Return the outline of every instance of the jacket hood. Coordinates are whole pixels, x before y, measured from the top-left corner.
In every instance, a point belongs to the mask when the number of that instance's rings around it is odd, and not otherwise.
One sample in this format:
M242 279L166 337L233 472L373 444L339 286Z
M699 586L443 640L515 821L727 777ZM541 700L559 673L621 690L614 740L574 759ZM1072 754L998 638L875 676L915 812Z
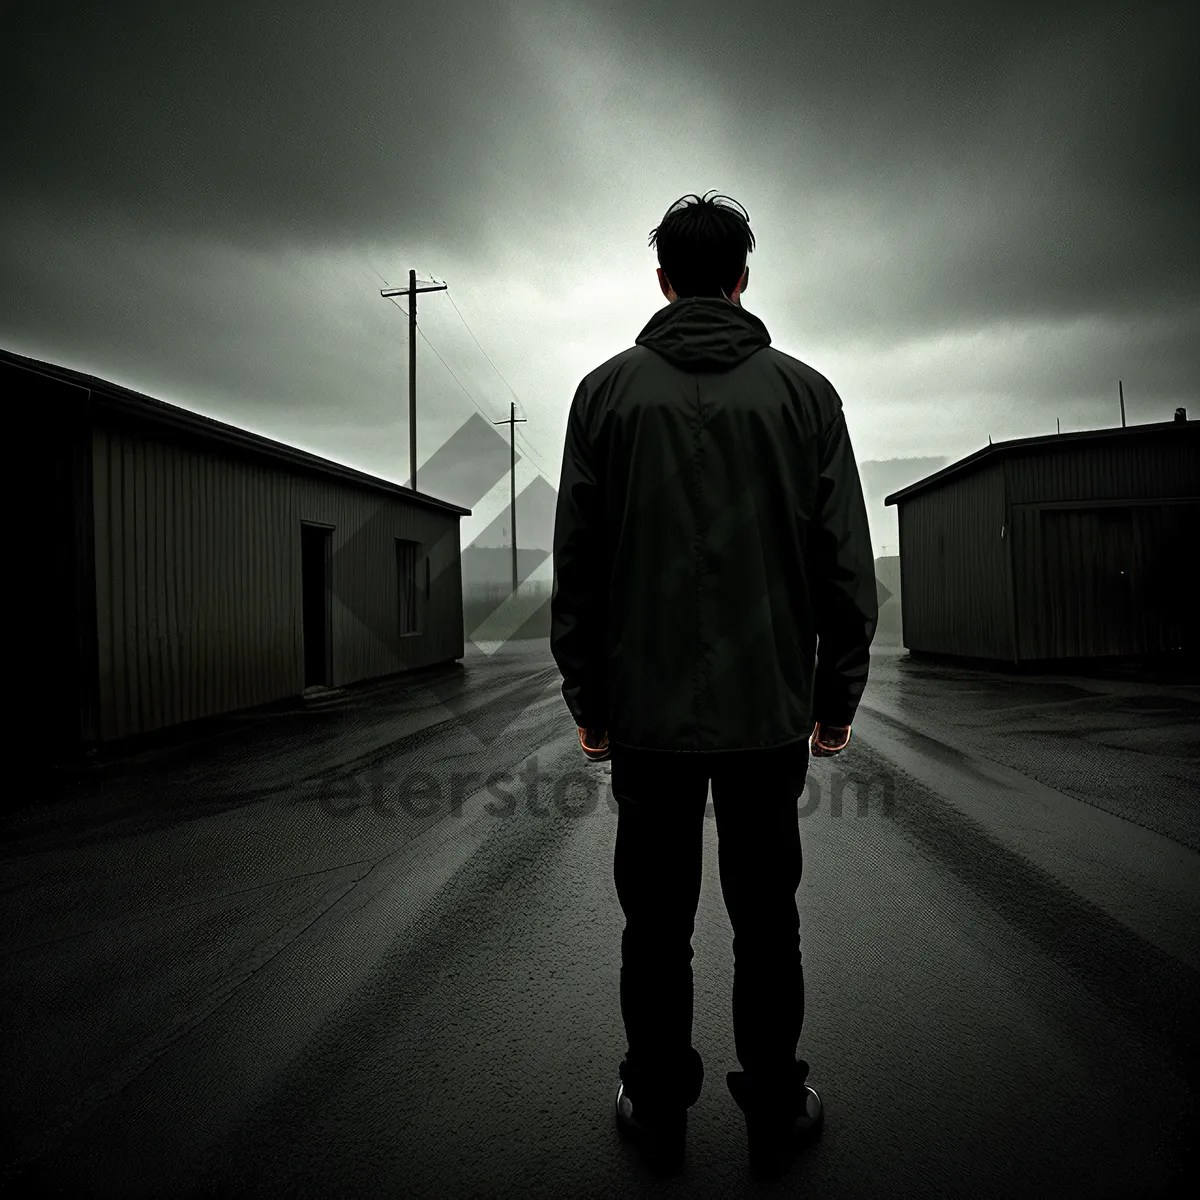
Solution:
M686 297L669 303L654 314L636 339L636 343L654 351L674 366L686 371L724 371L736 366L755 352L771 343L770 335L760 318L722 297Z

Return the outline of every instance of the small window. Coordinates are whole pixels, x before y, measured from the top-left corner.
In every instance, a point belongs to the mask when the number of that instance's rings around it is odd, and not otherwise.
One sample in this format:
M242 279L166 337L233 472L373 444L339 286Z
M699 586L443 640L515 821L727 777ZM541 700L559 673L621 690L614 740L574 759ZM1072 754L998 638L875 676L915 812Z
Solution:
M397 587L399 623L399 631L401 635L420 633L418 605L418 543L402 539L396 539Z

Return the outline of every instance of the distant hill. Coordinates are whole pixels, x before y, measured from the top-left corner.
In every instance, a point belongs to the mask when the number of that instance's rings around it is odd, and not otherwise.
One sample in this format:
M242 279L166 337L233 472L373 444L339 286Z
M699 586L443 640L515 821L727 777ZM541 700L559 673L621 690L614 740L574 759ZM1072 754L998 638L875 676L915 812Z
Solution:
M879 601L879 622L873 644L886 645L903 645L902 636L899 556L889 556L875 559L875 571Z

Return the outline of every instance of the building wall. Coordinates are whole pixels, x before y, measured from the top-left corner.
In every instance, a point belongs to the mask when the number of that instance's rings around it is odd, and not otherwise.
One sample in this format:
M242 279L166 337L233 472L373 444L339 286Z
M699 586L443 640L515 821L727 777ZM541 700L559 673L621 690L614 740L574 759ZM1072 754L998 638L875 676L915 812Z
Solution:
M464 648L458 515L438 512L352 483L336 481L173 434L117 424L94 429L93 469L99 705L94 739L105 741L296 695L304 689L300 530L304 521L332 526L331 619L333 685L344 684L462 657ZM430 590L418 635L400 635L396 537L417 541L421 583L428 558Z
M1187 578L1185 546L1200 543L1200 432L1193 421L1161 432L1134 430L1118 439L1089 443L1052 444L1011 455L1006 463L1013 530L1015 598L1019 652L1021 660L1157 653L1196 648L1196 621Z
M1162 430L1127 429L1120 437L1043 444L1024 451L1014 450L1005 454L1008 497L1012 507L1089 500L1128 500L1197 495L1196 479L1200 476L1200 422L1182 422Z
M998 463L899 501L900 561L903 643L909 650L1011 660L1014 652L1011 619L1012 608L1002 468Z

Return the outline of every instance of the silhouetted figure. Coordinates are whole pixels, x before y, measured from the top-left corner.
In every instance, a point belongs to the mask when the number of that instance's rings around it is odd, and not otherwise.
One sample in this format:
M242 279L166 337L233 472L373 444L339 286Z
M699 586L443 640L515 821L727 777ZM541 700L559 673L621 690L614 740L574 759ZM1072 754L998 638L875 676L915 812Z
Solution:
M754 241L745 212L691 195L673 205L649 240L657 245L659 285L670 303L651 318L633 345L583 378L570 409L556 516L551 644L584 753L591 760L611 759L612 785L619 810L613 873L625 918L620 989L628 1049L621 1066L616 1118L658 1167L676 1171L682 1163L688 1109L700 1096L704 1064L692 1044L692 938L701 882L703 823L710 782L718 830L721 885L734 932L733 1022L741 1072L729 1072L727 1084L746 1116L751 1162L761 1172L778 1172L791 1148L821 1125L822 1109L797 1050L805 1006L796 893L803 869L797 805L810 757L842 751L866 682L878 611L872 547L857 466L836 389L813 368L771 347L767 327L740 305Z
M1174 418L1174 422L1186 422L1186 411L1184 407L1177 407L1175 411Z

